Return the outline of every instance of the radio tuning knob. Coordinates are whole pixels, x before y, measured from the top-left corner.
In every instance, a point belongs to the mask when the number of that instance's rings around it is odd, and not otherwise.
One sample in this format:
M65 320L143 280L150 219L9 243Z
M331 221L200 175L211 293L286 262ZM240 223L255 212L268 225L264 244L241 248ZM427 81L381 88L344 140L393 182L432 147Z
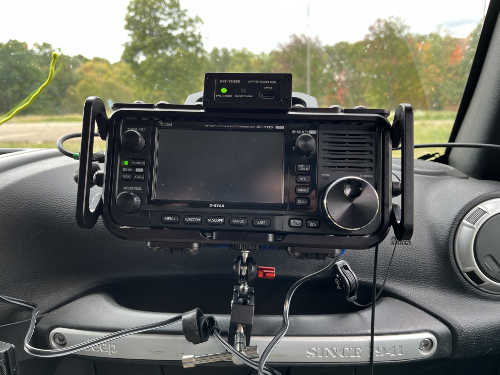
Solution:
M127 130L122 134L121 139L121 145L126 149L134 153L137 153L143 150L145 146L145 140L143 136L138 132L134 130Z
M141 206L141 200L140 196L135 193L128 191L119 194L116 199L116 206L122 211L128 213L134 213L138 211Z
M358 230L363 228L372 222L378 213L379 205L379 200L377 192L370 183L363 179L358 177L344 177L334 182L328 186L323 195L321 203L321 207L326 220L331 223L343 229L350 230Z
M296 139L295 146L295 151L299 154L303 156L307 156L311 155L314 151L316 146L316 143L313 137L309 134L302 134Z

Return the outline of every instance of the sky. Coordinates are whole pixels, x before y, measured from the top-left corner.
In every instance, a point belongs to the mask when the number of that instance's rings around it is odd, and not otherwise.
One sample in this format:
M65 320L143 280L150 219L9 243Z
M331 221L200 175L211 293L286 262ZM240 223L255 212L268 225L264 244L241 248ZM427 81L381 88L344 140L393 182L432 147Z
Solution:
M342 0L222 0L218 1L196 0L180 0L182 9L188 9L188 16L200 16L204 23L200 28L205 49L209 51L214 47L245 48L255 53L268 52L287 42L291 34L305 34L311 36L319 36L323 44L334 44L340 41L354 42L362 39L368 32L368 27L378 18L387 18L392 15L404 19L414 33L428 33L437 29L448 30L456 37L465 37L482 18L490 0ZM0 42L4 43L11 39L27 42L30 47L35 43L47 42L58 48L66 55L82 55L89 58L102 57L113 63L120 59L124 43L130 38L124 28L126 8L130 0L87 0L83 1L67 0L24 0L20 1L3 1L0 5L0 12L3 16L0 25Z

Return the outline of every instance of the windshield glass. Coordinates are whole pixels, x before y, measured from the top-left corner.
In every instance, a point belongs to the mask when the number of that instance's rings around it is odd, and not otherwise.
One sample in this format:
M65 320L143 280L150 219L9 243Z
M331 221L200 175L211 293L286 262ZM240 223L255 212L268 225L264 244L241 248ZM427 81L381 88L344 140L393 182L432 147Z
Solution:
M415 143L447 142L475 53L488 1L454 1L452 7L449 0L335 2L318 0L237 2L229 0L214 2L195 0L122 0L107 1L89 0L70 7L67 1L53 1L49 6L41 1L8 2L1 5L3 17L0 28L0 121L28 98L47 80L52 51L61 54L56 63L54 79L32 105L0 127L0 147L18 148L31 147L54 147L57 138L67 133L80 131L83 101L89 96L100 96L106 104L109 116L112 103L134 101L184 103L188 95L202 90L204 72L288 72L293 74L293 90L315 96L321 108L337 104L347 109L357 106L390 109L392 115L399 102L409 102L415 109ZM78 140L66 142L69 150L78 151ZM441 150L416 150L416 156ZM98 142L95 148L103 148L103 143Z

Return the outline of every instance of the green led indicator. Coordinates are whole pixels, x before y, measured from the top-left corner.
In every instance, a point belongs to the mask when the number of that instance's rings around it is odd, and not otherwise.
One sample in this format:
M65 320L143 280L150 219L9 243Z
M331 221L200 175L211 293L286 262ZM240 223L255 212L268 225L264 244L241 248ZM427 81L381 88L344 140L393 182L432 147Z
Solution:
M227 88L223 88L222 87L221 92L225 94L226 92L227 94Z
M130 161L125 160L124 162L123 160L123 165L126 166L128 166L129 162Z

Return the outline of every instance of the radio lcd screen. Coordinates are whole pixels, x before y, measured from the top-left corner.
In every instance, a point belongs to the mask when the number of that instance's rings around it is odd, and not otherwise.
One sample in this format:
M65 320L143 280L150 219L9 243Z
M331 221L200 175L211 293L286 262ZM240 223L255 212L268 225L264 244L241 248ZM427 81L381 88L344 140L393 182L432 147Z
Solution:
M164 200L212 202L234 202L276 204L283 204L284 132L251 131L188 130L171 128L159 130L156 166L156 177L153 200Z

